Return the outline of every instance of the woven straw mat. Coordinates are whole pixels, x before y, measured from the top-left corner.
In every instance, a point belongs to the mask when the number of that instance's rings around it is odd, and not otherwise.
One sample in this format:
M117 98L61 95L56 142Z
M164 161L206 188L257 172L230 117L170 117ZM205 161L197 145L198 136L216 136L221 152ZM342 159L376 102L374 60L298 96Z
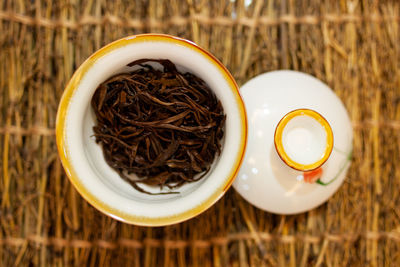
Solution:
M399 3L395 1L319 0L278 0L274 1L240 0L215 1L193 0L182 1L104 0L38 1L2 0L0 7L0 266L275 266L400 266L400 155L400 60ZM77 193L67 178L59 161L55 141L55 119L58 103L66 83L80 64L95 51L106 44L121 37L145 32L167 33L192 40L212 53L225 64L240 84L261 73L278 69L300 70L315 76L328 84L343 101L349 112L354 128L354 152L351 169L342 187L327 203L310 212L294 216L280 216L267 213L251 206L231 189L218 203L201 215L184 223L167 227L147 228L123 224L98 212Z

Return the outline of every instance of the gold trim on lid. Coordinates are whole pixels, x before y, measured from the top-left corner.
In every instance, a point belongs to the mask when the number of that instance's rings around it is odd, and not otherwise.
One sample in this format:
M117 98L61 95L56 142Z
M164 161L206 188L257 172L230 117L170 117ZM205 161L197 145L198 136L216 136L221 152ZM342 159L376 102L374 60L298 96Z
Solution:
M277 152L280 158L290 167L297 170L302 171L310 171L316 169L326 162L330 155L333 149L333 133L330 125L326 119L322 115L315 111L308 109L298 109L290 112L283 117L279 122L275 130L274 141ZM287 154L285 150L283 145L282 138L283 132L288 123L294 118L300 116L305 116L303 115L311 117L321 124L325 131L327 135L326 142L326 147L324 151L323 156L317 161L313 163L309 164L302 164L295 161L290 158Z

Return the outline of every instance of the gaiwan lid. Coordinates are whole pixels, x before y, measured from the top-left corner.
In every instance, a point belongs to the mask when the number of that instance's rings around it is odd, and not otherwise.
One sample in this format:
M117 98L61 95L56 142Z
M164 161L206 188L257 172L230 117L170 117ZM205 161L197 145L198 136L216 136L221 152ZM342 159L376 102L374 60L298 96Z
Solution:
M279 214L294 214L304 212L319 206L335 193L344 180L351 161L352 147L352 127L348 114L343 104L330 88L319 80L310 75L295 71L282 70L262 74L252 79L241 87L241 93L246 107L248 120L248 140L246 153L241 168L233 185L239 194L255 206L266 211Z

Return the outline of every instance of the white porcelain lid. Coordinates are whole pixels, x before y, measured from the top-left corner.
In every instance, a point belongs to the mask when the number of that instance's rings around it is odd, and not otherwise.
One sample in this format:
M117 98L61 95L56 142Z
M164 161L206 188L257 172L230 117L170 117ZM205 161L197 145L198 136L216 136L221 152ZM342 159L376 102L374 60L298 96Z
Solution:
M239 194L255 206L266 211L279 214L294 214L307 211L320 205L336 192L345 178L350 164L352 148L352 129L350 120L346 110L341 101L328 86L310 75L294 71L283 70L262 74L252 79L242 86L240 90L246 107L248 120L248 142L245 157L237 177L233 185ZM327 161L323 164L316 180L306 178L310 171L306 174L290 167L284 163L278 155L274 143L274 135L276 127L282 118L288 113L298 109L309 109L317 112L326 119L332 129L333 135L333 149Z

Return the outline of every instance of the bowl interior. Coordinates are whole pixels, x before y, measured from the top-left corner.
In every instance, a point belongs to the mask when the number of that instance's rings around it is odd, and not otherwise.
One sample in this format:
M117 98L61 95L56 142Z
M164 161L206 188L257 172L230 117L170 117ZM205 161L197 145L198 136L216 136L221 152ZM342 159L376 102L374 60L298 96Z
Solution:
M82 125L83 129L82 136L84 147L85 155L92 168L100 180L111 189L117 193L122 195L127 198L139 201L150 201L152 202L163 201L175 198L180 198L185 196L194 190L198 186L206 181L218 163L220 155L216 155L209 172L201 179L195 182L187 183L178 188L170 189L167 187L161 188L157 186L151 186L140 183L138 185L145 190L152 193L169 192L179 192L179 194L166 194L152 195L146 194L135 189L127 182L120 177L117 172L112 169L105 161L102 151L101 146L95 142L93 127L96 123L96 118L93 109L89 103L87 103ZM103 77L103 82L115 74L131 72L140 68L139 66L135 66L129 67L125 65L115 69L108 77ZM182 73L190 72L194 74L194 70L189 69L181 65L176 65L177 69ZM154 62L147 62L146 64L151 65L154 69L163 70L163 66L158 63ZM225 144L225 137L221 141L221 151L223 151Z
M242 159L246 142L247 130L246 116L243 103L233 79L220 63L207 53L189 42L169 37L146 37L122 39L103 48L90 57L77 71L67 87L60 105L57 127L57 135L63 135L57 140L64 167L71 180L80 193L93 205L104 212L118 219L132 223L147 225L164 225L187 219L203 211L219 199L232 183ZM149 195L141 193L135 190L114 171L105 162L101 148L95 141L92 128L95 123L95 117L90 105L90 101L98 85L113 75L133 70L126 65L135 60L144 58L159 59L168 59L175 63L180 71L188 71L203 79L220 100L226 115L225 130L221 154L214 162L213 167L206 177L197 182L187 184L178 189L180 195ZM147 191L158 192L158 188L147 187L140 184ZM66 108L62 107L66 102Z

